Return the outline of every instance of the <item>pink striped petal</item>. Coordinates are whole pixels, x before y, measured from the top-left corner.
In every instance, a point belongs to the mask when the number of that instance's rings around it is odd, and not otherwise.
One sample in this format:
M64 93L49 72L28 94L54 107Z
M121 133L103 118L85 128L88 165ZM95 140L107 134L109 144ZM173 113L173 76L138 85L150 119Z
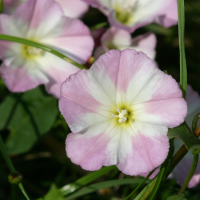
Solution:
M55 34L51 33L52 35L41 40L42 43L52 46L65 54L72 59L80 63L85 63L90 56L91 56L94 45L94 42L90 34L90 32L88 28L81 21L77 19L73 19L65 17L63 17L62 20L62 28L58 27L54 33Z
M15 92L24 92L26 91L34 88L41 84L44 84L48 82L48 79L44 73L38 69L38 64L35 65L35 63L24 63L20 66L16 66L17 59L13 59L10 65L11 66L6 66L6 63L3 64L0 68L0 73L3 80L10 91Z
M94 171L92 170L97 170L101 168L103 166L107 166L112 164L110 162L111 156L110 152L107 151L107 146L111 139L109 135L109 130L113 130L111 126L109 129L110 123L108 120L107 122L103 122L90 127L83 133L85 134L77 134L71 133L67 136L66 143L66 149L67 155L72 161L74 163L79 165L84 169ZM91 137L91 135L95 131L96 135Z
M147 34L140 35L132 39L131 48L135 49L137 51L141 51L148 55L147 56L153 60L155 59L156 52L155 51L157 41L156 38L155 34L151 33L145 33Z
M29 0L24 3L20 5L12 16L13 18L18 20L18 25L19 27L25 23L27 27L26 31L27 33L27 37L32 38L33 36L31 32L31 30L37 30L37 35L35 32L34 35L34 39L40 38L42 37L46 37L50 31L53 31L54 27L58 24L61 18L64 14L60 5L53 0L41 0L43 1L37 0Z
M131 139L124 140L120 139L121 148L121 152L123 148L126 148L131 144L131 148L126 156L117 166L123 173L130 175L136 175L150 172L151 171L162 163L166 158L168 154L169 146L168 138L166 134L160 134L163 136L147 136L149 132L141 132L145 130L139 129L138 128L139 121L136 125L133 124L132 127L127 130L129 135L131 135ZM125 137L123 133L121 137Z
M117 79L118 73L118 68L120 60L120 51L114 50L105 54L98 59L93 65L89 71L82 70L78 73L74 75L70 76L62 86L61 91L61 95L66 98L71 100L80 105L86 108L95 112L100 112L105 115L110 117L109 111L115 102L116 90Z
M75 66L56 56L46 52L41 58L37 60L37 61L41 67L41 71L43 71L46 76L47 76L49 81L45 84L47 92L53 95L57 98L61 97L60 96L60 91L61 85L70 75L75 73L79 71L81 69Z
M135 105L134 108L135 119L140 121L154 124L159 125L163 125L172 128L177 126L184 121L185 118L187 113L187 105L184 99L182 98L176 98L172 99L154 101L151 101L140 104Z
M67 17L76 18L80 17L82 15L86 12L87 12L89 5L84 2L80 0L56 0L61 6L64 12Z
M165 1L165 6L160 10L159 11L155 19L156 22L161 25L167 28L171 26L176 25L178 22L178 13L177 4L177 0L167 0L169 1Z

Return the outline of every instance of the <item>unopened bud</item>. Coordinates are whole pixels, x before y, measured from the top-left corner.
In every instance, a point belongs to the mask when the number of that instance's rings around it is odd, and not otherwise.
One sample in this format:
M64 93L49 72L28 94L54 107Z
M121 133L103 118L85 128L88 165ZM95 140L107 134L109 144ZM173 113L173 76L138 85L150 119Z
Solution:
M21 181L23 177L22 174L21 174L18 172L15 172L11 173L8 177L8 181L12 184L19 184Z

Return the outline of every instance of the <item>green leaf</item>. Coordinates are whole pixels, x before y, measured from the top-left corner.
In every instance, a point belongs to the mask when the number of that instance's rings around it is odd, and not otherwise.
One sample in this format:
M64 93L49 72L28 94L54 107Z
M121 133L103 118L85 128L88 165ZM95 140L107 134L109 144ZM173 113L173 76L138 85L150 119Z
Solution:
M104 188L112 187L118 185L132 184L136 184L136 185L141 183L144 179L145 178L135 178L131 179L119 179L108 181L103 182L90 185L86 187L84 187L76 192L66 197L65 200L73 199L79 197L96 191Z
M102 176L110 171L117 168L115 167L117 166L111 166L107 167L104 167L101 169L97 171L91 173L79 179L75 182L64 186L60 189L63 195L67 195L82 187L98 178Z
M22 153L28 151L41 136L49 131L53 124L58 114L57 101L54 97L44 95L39 88L34 89L23 94L8 95L0 105L0 130L7 129L11 132L10 133L6 141L7 151L8 149L9 154L17 154Z
M178 195L174 195L169 197L165 200L187 200L187 199Z
M52 184L51 188L50 189L46 195L42 198L37 199L39 200L64 200L64 198L62 194L59 189L54 185L56 184Z
M170 139L175 138L179 138L185 145L188 150L191 150L200 148L200 140L195 136L186 123L187 122L185 122L180 125L180 126L170 129L168 133L168 136Z

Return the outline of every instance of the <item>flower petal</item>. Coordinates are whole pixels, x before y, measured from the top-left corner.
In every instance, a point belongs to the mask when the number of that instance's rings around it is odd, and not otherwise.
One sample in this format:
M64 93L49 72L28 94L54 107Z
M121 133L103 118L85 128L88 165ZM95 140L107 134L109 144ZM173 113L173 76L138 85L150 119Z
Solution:
M169 99L157 101L151 101L140 104L138 104L133 106L134 112L134 118L137 120L144 122L151 123L157 125L163 125L168 127L171 128L175 127L181 124L186 116L187 112L187 105L184 99L182 98L177 98L175 99Z
M60 91L61 85L70 75L75 73L81 69L73 65L58 57L47 52L45 52L45 54L39 59L37 61L42 68L41 69L48 78L48 83L46 83L46 89L48 93L52 94L56 97L59 98L60 96Z
M123 95L126 96L127 103L131 103L132 105L137 104L148 101L157 101L167 99L171 99L182 98L182 93L178 86L177 82L169 75L166 74L158 69L153 61L148 58L143 52L135 52L129 49L122 51L121 54L120 67L118 77L118 85L117 89L118 93L118 101L120 102Z
M44 73L40 70L40 66L36 63L32 62L31 63L25 62L19 58L9 58L11 59L4 60L4 64L0 67L0 70L1 76L9 90L13 92L23 92L34 88L41 84L43 84L48 83L48 79Z
M167 0L169 1L165 1L164 4L163 8L159 10L159 11L155 19L156 22L161 25L167 28L173 25L176 25L178 22L178 16L177 1L175 0Z
M17 8L15 12L12 16L13 19L17 19L18 25L18 27L21 27L21 25L26 24L27 29L23 31L27 32L27 37L30 38L37 39L43 37L45 37L57 24L60 20L61 18L64 14L60 5L53 0L41 0L43 1L37 0L28 0ZM35 30L34 37L36 38L33 38L32 32L29 32Z
M114 131L112 126L110 126L110 121L106 121L95 125L88 128L84 133L85 134L77 134L71 133L67 136L66 143L66 148L67 156L71 159L73 163L80 165L83 169L90 170L97 170L101 168L102 166L106 166L111 165L111 157L112 159L111 153L107 151L107 146L111 139L110 133L111 134L117 134L116 130L115 129ZM91 136L95 133L95 136Z
M84 2L80 0L56 0L61 6L64 12L67 17L76 18L80 17L80 16L86 12L87 12L89 6Z
M58 27L55 27L56 29L52 35L44 38L40 41L45 44L52 46L56 49L65 54L72 59L80 63L85 63L90 56L91 56L94 45L94 42L87 26L83 24L80 20L76 19L72 19L67 17L63 17L61 27L58 23Z
M126 135L124 132L121 136L120 141L120 147L118 151L123 153L122 155L119 155L119 164L116 166L124 173L130 175L136 175L146 173L151 171L162 163L166 158L168 154L169 146L168 138L166 132L166 128L156 130L156 126L151 127L159 133L157 134L162 136L152 136L153 132L152 132L145 128L143 128L143 124L139 124L141 123L136 120L131 127L126 129ZM125 150L128 148L129 146L129 150ZM126 155L124 152L126 151Z
M151 33L145 33L147 34L140 35L134 38L133 38L131 46L131 48L135 49L136 51L140 51L145 52L143 53L147 54L147 56L153 60L155 59L156 52L155 51L157 41L156 38L155 34Z
M62 86L61 91L61 95L66 98L69 99L91 111L100 113L108 117L111 117L110 109L112 108L115 102L116 90L116 84L118 72L117 70L119 65L120 59L120 51L114 50L105 54L98 59L88 71L84 70L80 71L74 75L70 76L65 82Z

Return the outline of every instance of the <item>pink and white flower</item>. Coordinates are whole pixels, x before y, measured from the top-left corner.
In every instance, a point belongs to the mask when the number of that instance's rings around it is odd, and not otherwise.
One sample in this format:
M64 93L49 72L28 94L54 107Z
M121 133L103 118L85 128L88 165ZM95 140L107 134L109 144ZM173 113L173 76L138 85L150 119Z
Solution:
M14 14L10 16L4 14L0 16L0 33L24 38L44 44L61 52L76 61L82 64L90 57L93 49L94 43L89 30L79 19L72 19L64 16L63 12L59 4L52 0L28 0L28 1L19 6ZM57 97L60 97L60 87L62 82L70 75L80 70L79 68L64 60L47 52L41 50L31 46L5 41L0 41L0 58L4 60L0 70L1 75L8 89L13 92L23 92L36 87L41 84L45 84L47 91Z
M146 25L151 23L155 21L165 27L169 27L178 23L177 5L176 0L139 0L87 0L83 0L92 6L98 8L107 16L109 21L111 25L132 32L138 28Z
M74 18L78 18L86 12L87 12L89 6L88 5L88 4L80 0L54 0L57 1L59 3L63 10L65 15L68 17ZM27 0L3 0L4 9L3 13L10 14L11 14L15 11L17 7Z
M142 51L147 54L149 58L154 59L156 54L155 49L157 40L155 34L151 33L147 33L142 35L140 35L132 39L130 33L122 29L119 29L115 27L111 27L105 32L101 39L101 46L96 49L95 53L95 57L96 59L101 55L106 52L112 49L117 49L122 51L123 50L127 48L131 49L135 49L137 51Z
M187 94L186 99L188 107L188 113L185 120L192 130L192 121L196 114L200 112L200 97L198 93L194 91L190 85L188 85L187 88ZM192 165L193 159L193 154L190 152L189 151L186 155L175 168L172 174L173 176L176 180L178 184L183 184L189 172ZM196 170L191 180L190 181L188 186L189 188L194 187L198 184L200 183L200 162L199 162L196 168ZM180 139L175 139L174 146L175 144L175 153L183 144ZM200 119L198 122L198 126L200 126Z
M92 66L89 70L82 70L72 75L62 84L61 91L61 97L59 101L59 108L70 128L72 132L67 136L66 143L66 148L67 156L76 164L87 170L98 170L103 166L116 165L124 174L135 175L148 172L158 166L164 161L168 154L169 144L167 135L168 129L179 125L183 122L187 112L187 105L175 80L170 76L161 71L156 67L154 62L143 53L131 49L127 49L122 51L116 50L112 50L101 56Z

